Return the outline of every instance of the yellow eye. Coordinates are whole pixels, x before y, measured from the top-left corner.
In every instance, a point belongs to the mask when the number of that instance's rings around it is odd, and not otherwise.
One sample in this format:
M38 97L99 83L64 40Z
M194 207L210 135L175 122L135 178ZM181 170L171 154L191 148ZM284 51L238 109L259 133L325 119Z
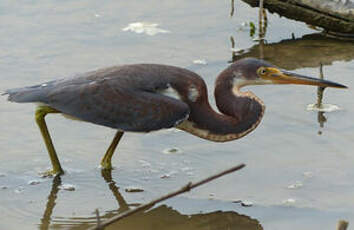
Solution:
M263 67L260 67L257 72L258 72L258 74L262 76L266 75L267 71L267 69Z

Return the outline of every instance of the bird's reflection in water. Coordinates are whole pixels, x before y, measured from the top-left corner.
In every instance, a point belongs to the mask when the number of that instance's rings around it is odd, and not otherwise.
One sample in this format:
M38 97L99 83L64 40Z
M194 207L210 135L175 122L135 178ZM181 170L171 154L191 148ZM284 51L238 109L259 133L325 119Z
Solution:
M182 214L172 208L165 205L161 205L145 212L140 212L115 223L104 229L118 229L127 230L142 229L147 230L166 229L197 230L201 229L236 230L259 230L263 229L258 220L237 213L232 211L218 211L207 213L201 213L189 215ZM66 229L77 230L86 229L96 224L97 220L96 215L93 213L91 217L58 217L52 218L53 211L57 201L56 201L61 183L61 176L56 176L53 180L51 192L50 192L44 213L39 226L39 230L54 229ZM101 220L105 220L140 204L128 204L120 193L115 181L112 179L111 170L102 170L101 174L116 200L119 206L118 210L106 211L100 214Z
M49 229L51 218L53 211L54 208L56 204L56 200L59 189L59 187L61 184L61 177L58 175L53 178L52 186L51 191L48 197L45 210L41 219L41 223L39 227L40 230L44 230Z
M137 203L133 204L128 204L120 193L119 190L120 189L116 186L116 182L112 179L112 170L110 169L103 169L105 170L101 170L101 174L105 181L108 185L119 206L118 210L114 212L119 213L129 210L131 206L137 206L141 204Z

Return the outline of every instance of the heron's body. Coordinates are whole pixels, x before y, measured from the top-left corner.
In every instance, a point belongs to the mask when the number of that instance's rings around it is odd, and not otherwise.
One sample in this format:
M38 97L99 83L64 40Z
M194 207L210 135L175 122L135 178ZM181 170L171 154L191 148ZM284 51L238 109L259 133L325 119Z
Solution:
M243 59L230 66L221 73L216 80L215 89L216 104L220 112L215 112L209 104L206 85L200 76L188 70L178 67L153 64L140 64L111 67L91 72L72 78L57 80L34 86L8 90L9 100L15 102L33 102L43 104L37 109L36 118L49 151L55 174L62 171L47 129L45 124L44 117L47 113L61 113L85 121L119 130L101 164L105 162L107 167L111 167L111 157L124 131L143 132L148 132L165 128L176 127L199 137L213 141L222 142L240 138L256 128L262 118L265 107L262 101L250 92L243 92L239 90L242 86L250 84L271 84L276 82L271 78L283 74L269 63L256 59ZM345 87L336 83L309 78L304 81L301 75L300 84L323 85L333 87ZM284 84L287 79L279 78L276 84ZM269 74L259 73L260 68L268 69Z
M246 134L247 130L259 123L264 109L260 100L252 100L241 95L237 96L231 90L233 86L230 78L230 84L219 90L219 97L235 98L228 104L218 103L219 108L224 109L225 114L214 112L208 101L206 84L200 76L195 73L185 69L171 66L152 64L136 64L132 65L117 66L86 73L80 76L53 81L34 86L9 90L9 100L16 102L36 102L50 107L64 114L77 119L105 126L123 131L148 132L165 128L177 127L203 138L220 142L235 139ZM250 121L247 125L238 126L240 121Z
M9 91L10 95L9 100L17 102L39 102L51 107L65 114L81 120L125 131L144 132L173 127L177 123L187 117L189 113L189 108L187 104L171 96L163 96L164 92L172 91L171 85L175 86L184 81L191 82L203 82L197 75L185 70L174 67L170 68L160 65L139 64L135 65L118 66L87 73L76 77L49 82L39 85L26 88L22 88ZM177 69L183 72L178 76Z

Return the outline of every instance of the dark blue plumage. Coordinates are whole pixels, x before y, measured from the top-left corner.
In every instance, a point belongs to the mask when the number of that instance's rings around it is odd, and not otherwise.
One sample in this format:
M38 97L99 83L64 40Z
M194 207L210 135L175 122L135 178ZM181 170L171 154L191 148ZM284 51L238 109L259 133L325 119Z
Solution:
M170 87L178 88L179 82L197 81L201 80L199 76L187 70L175 67L159 65L145 64L118 66L87 73L70 78L47 82L42 84L29 87L19 88L8 90L4 93L9 95L8 100L21 103L32 102L43 103L63 113L85 121L125 131L147 132L160 129L173 127L178 123L184 120L188 117L190 110L188 105L183 101L161 94L162 91Z

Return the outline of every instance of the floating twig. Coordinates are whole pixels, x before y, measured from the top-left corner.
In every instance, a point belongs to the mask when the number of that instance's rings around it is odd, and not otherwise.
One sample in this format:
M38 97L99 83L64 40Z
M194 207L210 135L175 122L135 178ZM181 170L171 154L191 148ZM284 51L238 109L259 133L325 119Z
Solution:
M99 229L97 225L91 228L88 229L91 230L101 230L105 227L120 220L133 214L143 210L151 207L158 203L175 196L189 191L194 188L201 185L209 182L220 177L225 175L239 170L246 166L244 165L246 164L241 164L239 165L231 168L211 176L200 181L195 183L190 182L178 190L175 191L167 194L156 199L148 203L141 205L137 208L126 211L118 215L100 223Z

